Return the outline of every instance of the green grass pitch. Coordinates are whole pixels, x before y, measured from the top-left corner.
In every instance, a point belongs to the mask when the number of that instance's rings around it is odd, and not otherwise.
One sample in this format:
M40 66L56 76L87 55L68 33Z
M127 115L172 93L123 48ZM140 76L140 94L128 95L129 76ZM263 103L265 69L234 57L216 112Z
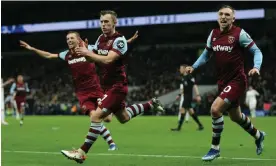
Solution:
M276 166L276 117L271 117L257 118L254 122L256 127L264 131L268 134L265 139L265 150L261 156L257 156L255 152L255 146L253 138L237 125L231 122L228 117L225 117L225 126L221 141L221 158L206 163L201 161L201 157L209 150L211 139L211 117L199 117L205 127L204 131L196 131L197 127L192 118L188 124L184 123L182 132L171 132L169 128L177 126L177 117L145 117L141 116L134 119L126 124L122 125L114 118L112 122L106 125L111 132L114 140L119 148L119 150L114 152L108 152L108 146L100 136L90 151L86 160L83 164L85 166L199 166L203 165L214 166ZM10 125L1 127L2 151L2 166L72 166L78 163L67 159L59 151L65 149L78 148L83 142L88 130L90 123L88 117L82 116L26 116L24 126L20 127L18 121L11 117L6 118Z

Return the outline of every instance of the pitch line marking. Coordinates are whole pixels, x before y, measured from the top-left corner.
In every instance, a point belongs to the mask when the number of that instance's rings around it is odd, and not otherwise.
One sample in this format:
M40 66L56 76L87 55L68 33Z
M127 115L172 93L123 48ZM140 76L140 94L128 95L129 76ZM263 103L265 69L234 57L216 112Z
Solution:
M201 159L201 157L197 156L187 156L169 155L156 155L138 154L133 154L115 153L91 153L87 155L90 156L121 156L138 157L147 157L164 158L186 158ZM276 159L270 158L272 159L262 158L246 158L228 157L220 157L217 159L223 159L236 160L261 161L276 161ZM58 155L62 153L58 152L48 152L30 151L16 151L4 150L1 152L8 153L18 153L35 154L43 154Z

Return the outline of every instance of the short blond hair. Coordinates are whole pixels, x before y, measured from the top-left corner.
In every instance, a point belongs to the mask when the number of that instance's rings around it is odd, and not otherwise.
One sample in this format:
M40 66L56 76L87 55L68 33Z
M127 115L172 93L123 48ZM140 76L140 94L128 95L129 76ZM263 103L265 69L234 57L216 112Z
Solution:
M104 10L100 11L100 16L105 16L103 15L110 14L112 17L114 22L117 22L117 13L115 11L111 10Z
M75 31L70 31L66 34L68 35L69 34L74 34L78 37L80 38L80 36L79 32Z

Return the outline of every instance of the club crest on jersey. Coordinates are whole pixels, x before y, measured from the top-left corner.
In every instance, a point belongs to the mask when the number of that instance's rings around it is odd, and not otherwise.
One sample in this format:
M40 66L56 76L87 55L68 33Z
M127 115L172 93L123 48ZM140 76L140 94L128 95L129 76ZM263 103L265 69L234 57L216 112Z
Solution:
M228 40L229 44L230 44L234 43L235 39L236 38L232 36L228 36Z
M107 43L107 46L110 46L112 44L113 40L109 40Z

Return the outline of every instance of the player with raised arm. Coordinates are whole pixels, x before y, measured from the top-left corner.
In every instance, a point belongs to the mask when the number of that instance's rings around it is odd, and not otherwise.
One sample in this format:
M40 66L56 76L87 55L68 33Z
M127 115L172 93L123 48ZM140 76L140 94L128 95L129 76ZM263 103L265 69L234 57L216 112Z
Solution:
M75 48L80 45L86 46L90 50L92 50L94 46L92 45L87 45L87 39L85 44L81 39L79 33L74 31L70 31L67 35L66 38L69 49L65 51L58 54L55 54L40 50L36 48L32 47L24 41L20 41L20 45L25 48L32 51L45 58L50 59L55 59L59 58L67 62L72 74L75 87L75 91L81 107L83 111L83 113L89 115L91 120L93 113L97 107L99 99L103 97L103 92L100 86L99 79L96 73L95 64L87 61L85 57L76 56L74 49ZM104 125L100 132L100 134L103 138L109 145L109 150L116 150L117 148L112 138L110 132ZM131 39L128 40L129 43L133 42L138 36L138 30ZM105 122L110 122L112 117L111 115L105 118Z
M10 94L13 95L13 101L15 101L16 105L16 112L19 114L20 118L20 126L24 125L23 124L25 109L26 99L27 93L31 92L30 91L28 85L24 80L23 76L22 75L18 75L17 78L17 82L12 84L11 88L10 89Z
M256 118L256 109L257 101L256 96L259 96L259 94L255 89L254 90L252 86L249 86L248 91L246 93L246 102L245 102L248 107L249 107L251 118Z
M8 125L8 124L5 120L5 108L4 93L4 87L8 85L13 82L15 81L13 80L15 79L11 78L6 81L4 83L2 77L1 80L1 89L2 87L1 94L1 123L4 125Z
M263 150L263 144L265 133L256 129L251 122L249 118L242 113L240 107L239 100L242 94L244 94L247 84L247 79L244 70L244 56L243 52L244 48L250 51L254 56L254 67L249 72L249 77L256 74L259 75L262 62L262 54L260 50L245 30L233 25L235 18L235 11L231 6L225 5L218 10L218 20L219 28L212 30L208 38L206 47L201 55L193 65L185 68L187 72L191 73L200 66L206 63L210 57L210 53L213 52L214 54L218 82L218 88L220 95L216 98L211 107L212 123L213 133L211 150L201 159L205 161L210 161L220 156L220 147L219 147L221 135L224 127L223 112L227 111L232 121L236 122L239 125L253 137L255 138L256 150L257 155L261 154Z
M101 104L97 109L92 119L90 131L91 131L91 137L87 140L84 143L77 151L72 151L62 150L61 152L68 158L74 160L79 163L81 163L86 159L86 154L96 140L102 127L102 120L107 116L112 113L114 114L121 123L125 123L136 116L141 114L145 111L148 111L153 108L157 110L164 111L157 99L154 98L148 102L143 104L135 104L126 108L125 101L128 90L127 80L127 76L125 72L125 59L128 48L127 42L124 36L115 30L115 26L117 22L117 14L113 11L106 10L108 11L101 11L100 16L100 20L101 28L103 33L98 38L95 45L93 52L84 47L80 47L76 48L76 51L79 56L84 56L90 61L98 63L100 68L100 77L101 85L104 91L105 95L101 100Z
M180 131L184 121L184 117L186 112L187 112L191 115L194 120L198 125L198 130L203 130L204 128L202 124L199 120L197 115L194 110L192 106L193 96L193 89L196 95L196 101L200 103L201 99L198 88L195 82L195 80L192 76L187 74L185 70L185 67L188 66L184 64L180 66L180 71L182 78L181 80L182 90L184 100L182 103L180 110L180 116L177 128L173 128L170 130L175 131Z

